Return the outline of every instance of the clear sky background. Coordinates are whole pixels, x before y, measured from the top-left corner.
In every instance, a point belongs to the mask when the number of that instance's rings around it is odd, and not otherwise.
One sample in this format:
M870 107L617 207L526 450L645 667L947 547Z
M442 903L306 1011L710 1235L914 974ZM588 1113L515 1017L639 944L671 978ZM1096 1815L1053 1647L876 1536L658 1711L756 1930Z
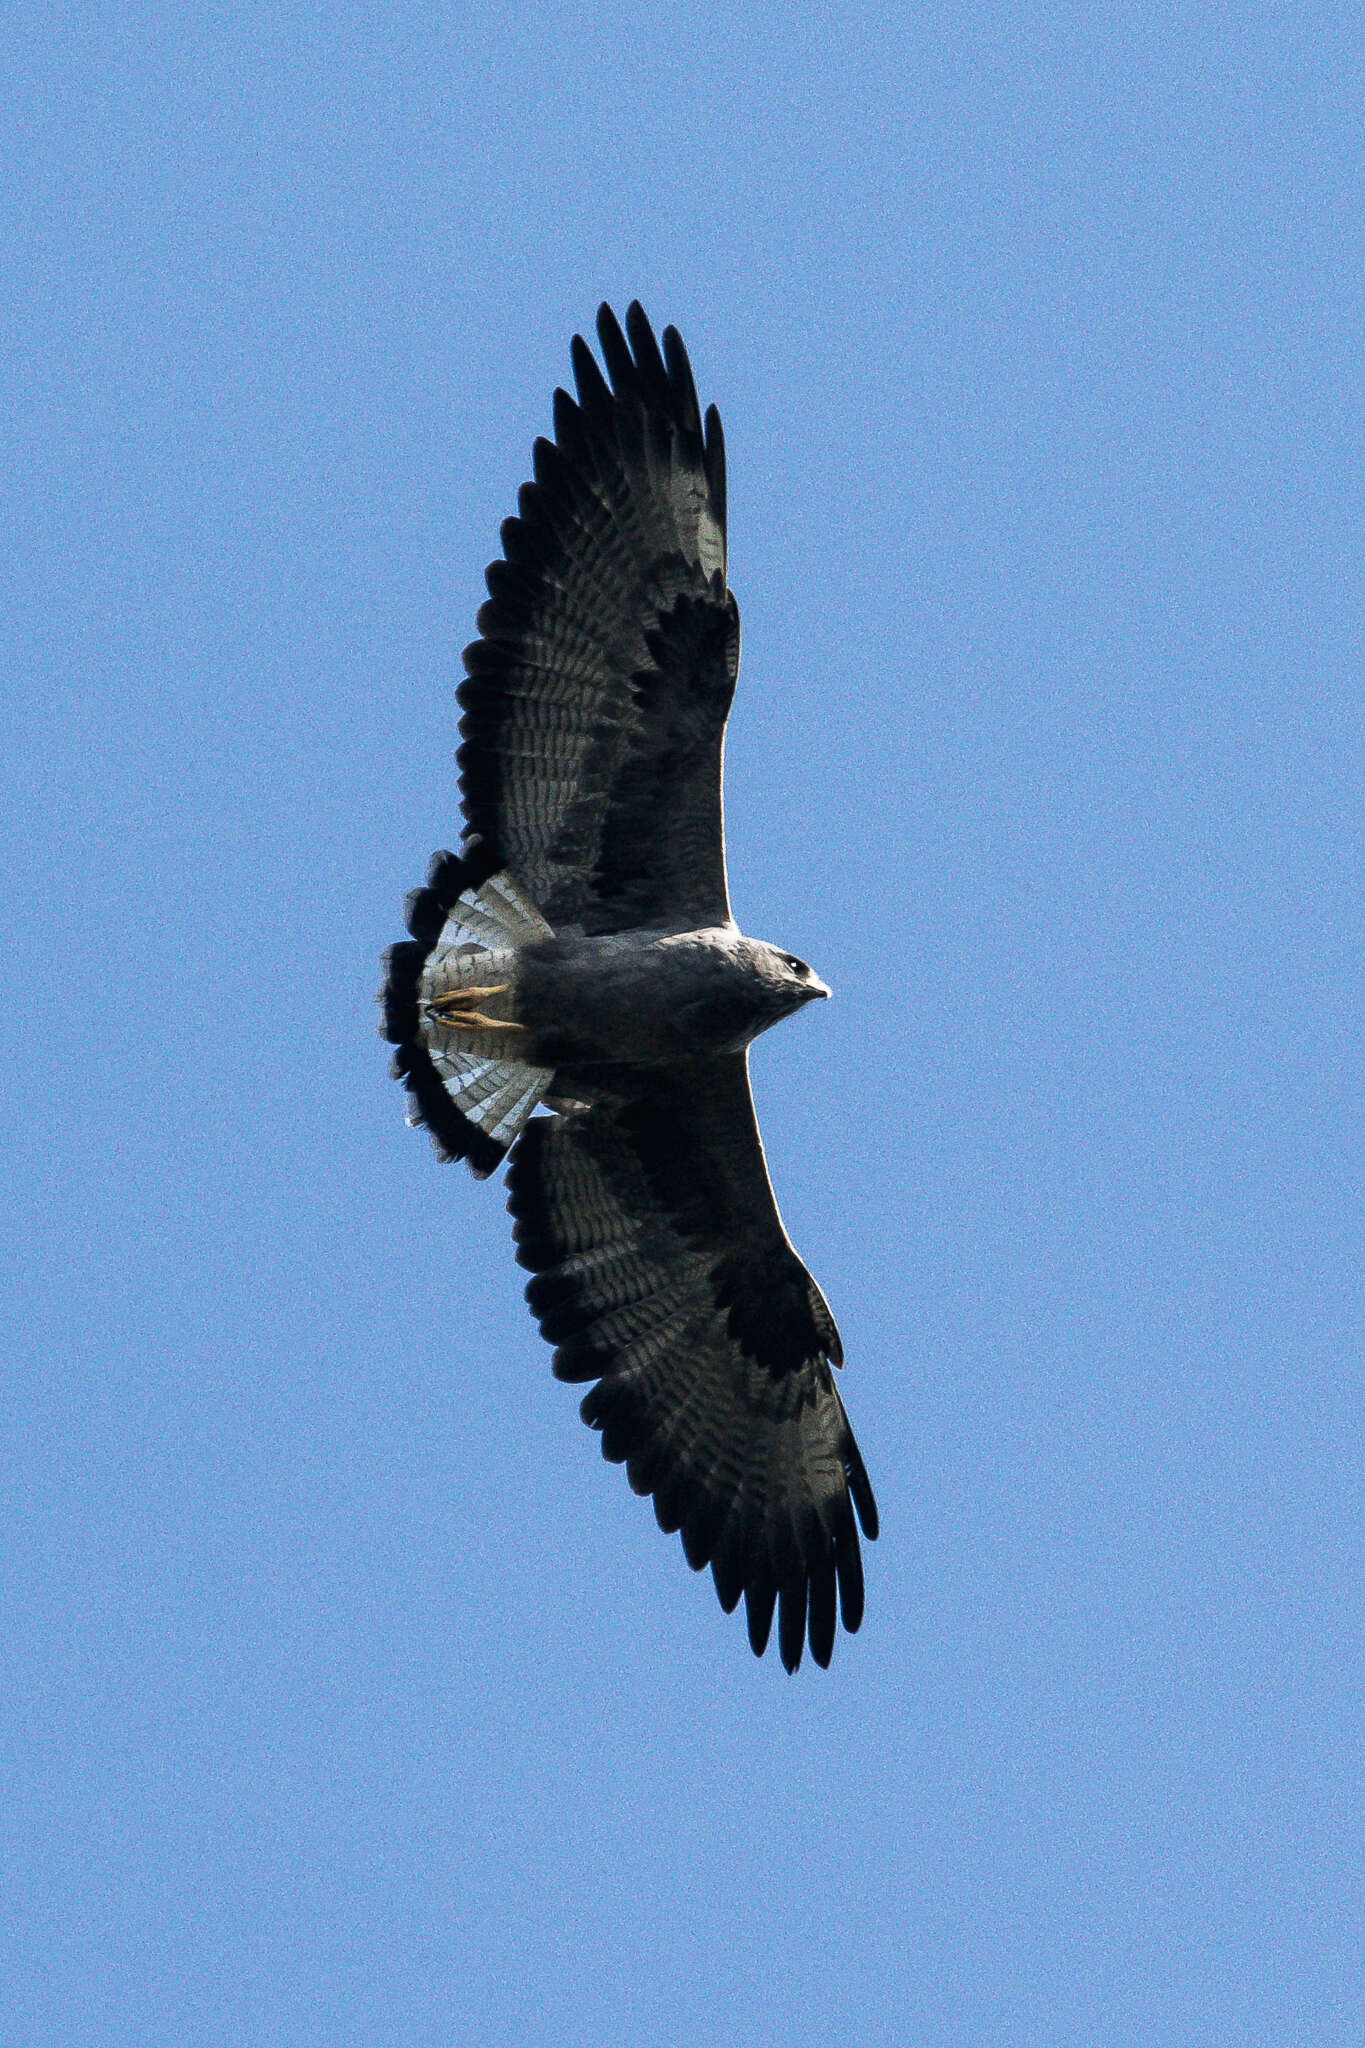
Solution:
M1327 2047L1365 2039L1361 1218L1362 36L1346 8L731 5L10 7L4 18L4 850L4 1672L0 1677L4 2048L438 2048L438 2044L928 2048ZM843 1326L844 1394L882 1504L864 1627L825 1673L761 1662L584 1429L524 1306L502 1201L407 1130L374 1023L378 958L432 849L456 839L454 686L498 533L598 299L635 297L682 331L730 446L731 573L746 631L726 786L734 898L743 925L810 958L837 994L759 1045L755 1086L784 1215Z

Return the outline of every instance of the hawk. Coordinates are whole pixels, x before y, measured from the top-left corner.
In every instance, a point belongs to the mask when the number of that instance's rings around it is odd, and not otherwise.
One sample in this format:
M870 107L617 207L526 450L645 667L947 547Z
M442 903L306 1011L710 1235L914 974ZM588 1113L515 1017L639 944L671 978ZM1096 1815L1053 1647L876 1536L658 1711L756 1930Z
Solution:
M533 473L502 533L460 691L462 851L438 853L405 907L410 938L387 952L382 1026L409 1097L408 1122L427 1126L439 1154L487 1177L511 1153L507 1181L519 1262L534 1275L525 1291L562 1381L592 1384L580 1411L698 1571L709 1564L725 1612L744 1599L751 1647L763 1654L777 1609L780 1658L794 1672L807 1639L815 1662L829 1665L839 1616L855 1632L865 1608L859 1534L877 1536L876 1502L833 1378L842 1346L824 1296L788 1241L770 1185L749 1086L746 1049L760 1032L830 992L802 959L740 933L729 911L722 824L721 747L739 664L739 615L726 581L725 450L715 406L702 419L687 354L672 326L657 340L638 302L621 325L604 304L596 324L606 376L580 336L571 343L577 398L555 391L553 440L536 440Z

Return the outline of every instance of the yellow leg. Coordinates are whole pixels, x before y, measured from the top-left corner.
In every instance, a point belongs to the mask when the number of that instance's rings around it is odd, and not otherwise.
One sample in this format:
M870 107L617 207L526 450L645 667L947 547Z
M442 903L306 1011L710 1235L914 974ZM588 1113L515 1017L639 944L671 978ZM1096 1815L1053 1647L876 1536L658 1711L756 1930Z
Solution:
M478 987L468 987L450 991L428 1002L426 1008L440 1025L448 1029L522 1032L526 1027L511 1020L502 1020L489 1017L475 1007L478 1002L507 993L509 984Z

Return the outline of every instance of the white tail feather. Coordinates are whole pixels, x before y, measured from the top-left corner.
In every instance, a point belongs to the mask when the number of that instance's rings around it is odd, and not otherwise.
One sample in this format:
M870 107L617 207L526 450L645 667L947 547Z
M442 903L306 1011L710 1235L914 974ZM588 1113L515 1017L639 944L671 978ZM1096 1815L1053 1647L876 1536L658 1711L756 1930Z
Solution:
M433 999L469 985L515 982L515 954L522 945L552 935L552 930L506 872L500 872L459 896L423 969L419 989L423 1041L437 1073L456 1107L497 1145L509 1148L552 1082L553 1071L509 1057L509 1032L447 1027L425 1007ZM502 998L493 999L493 1012L506 1008Z
M490 952L519 947L536 939L552 936L552 928L527 899L506 871L493 875L475 888L464 890L450 911L432 956L433 961L460 944L472 943Z

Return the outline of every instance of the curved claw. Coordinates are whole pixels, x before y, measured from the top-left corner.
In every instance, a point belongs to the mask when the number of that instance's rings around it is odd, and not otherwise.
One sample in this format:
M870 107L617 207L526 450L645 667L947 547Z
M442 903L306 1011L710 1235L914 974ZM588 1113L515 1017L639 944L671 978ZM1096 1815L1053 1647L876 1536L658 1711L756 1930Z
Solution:
M425 1009L439 1026L446 1029L521 1032L527 1027L512 1020L489 1017L476 1007L480 1001L507 994L509 984L472 986L450 991L427 1001Z

